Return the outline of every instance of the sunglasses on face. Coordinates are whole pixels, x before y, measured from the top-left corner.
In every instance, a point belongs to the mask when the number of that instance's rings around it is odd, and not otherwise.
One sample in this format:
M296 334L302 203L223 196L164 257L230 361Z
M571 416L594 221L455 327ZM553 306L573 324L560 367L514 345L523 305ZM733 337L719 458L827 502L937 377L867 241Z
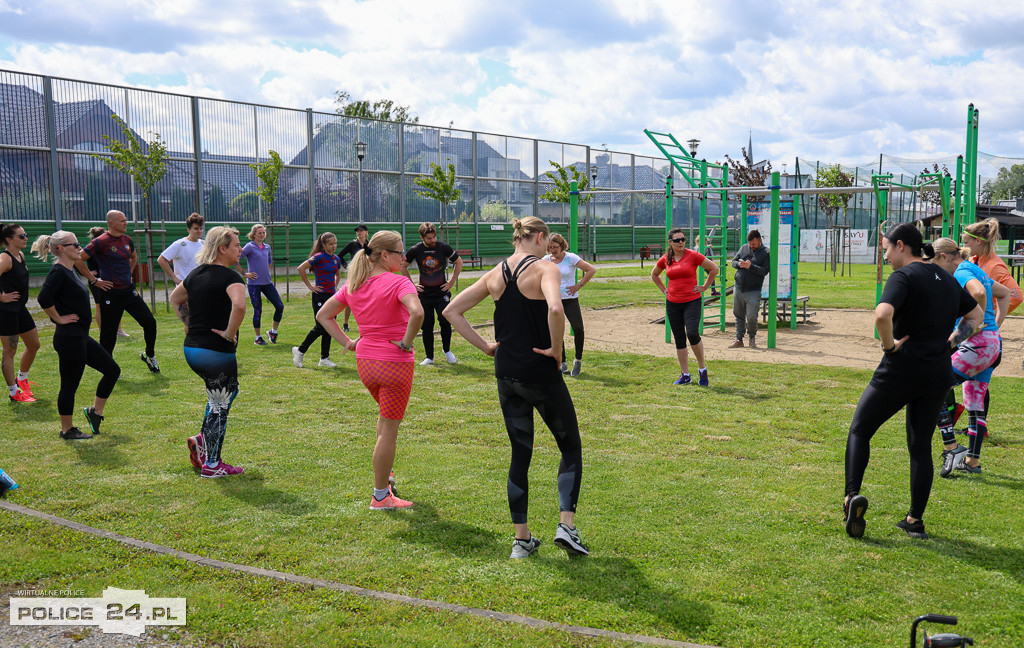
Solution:
M17 235L17 238L24 240L25 240L29 237L28 236L26 233L22 233Z
M685 238L674 238L669 240L672 241L670 242L681 244L685 242Z
M77 249L81 249L81 245L77 242L73 242L75 243L62 244L62 246L67 247L73 247Z

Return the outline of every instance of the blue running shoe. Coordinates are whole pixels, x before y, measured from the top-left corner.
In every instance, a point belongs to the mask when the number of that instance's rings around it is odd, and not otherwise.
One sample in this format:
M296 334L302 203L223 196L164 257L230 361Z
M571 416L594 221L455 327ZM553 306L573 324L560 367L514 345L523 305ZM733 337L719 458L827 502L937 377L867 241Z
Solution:
M678 385L686 385L691 384L692 380L691 379L691 375L688 373L682 373L679 378L671 384Z
M698 375L699 373L698 385L704 387L710 386L709 385L708 373L707 368L703 370L699 370Z

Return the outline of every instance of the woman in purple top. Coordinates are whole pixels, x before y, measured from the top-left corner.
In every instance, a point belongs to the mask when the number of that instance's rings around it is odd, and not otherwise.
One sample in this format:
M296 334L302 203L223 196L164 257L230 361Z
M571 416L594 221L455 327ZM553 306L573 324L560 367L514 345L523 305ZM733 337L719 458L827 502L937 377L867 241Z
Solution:
M264 243L266 236L266 228L261 224L254 224L247 236L251 242L244 246L241 257L246 259L247 271L242 271L240 259L237 268L246 277L249 297L253 306L253 324L255 331L254 345L267 345L261 333L262 297L264 294L275 308L272 328L268 330L269 343L276 343L278 335L278 327L282 318L284 306L280 296L272 281L271 269L273 262L271 247Z
M337 246L337 239L333 233L324 232L317 239L310 253L310 258L301 264L298 269L300 277L312 293L312 305L314 318L322 305L335 294L340 277L342 261L335 253ZM294 366L303 367L303 355L317 339L321 338L321 358L318 366L332 368L338 366L330 360L331 337L320 323L314 319L314 326L307 335L301 345L292 349ZM314 273L314 284L310 284L307 273L311 268Z

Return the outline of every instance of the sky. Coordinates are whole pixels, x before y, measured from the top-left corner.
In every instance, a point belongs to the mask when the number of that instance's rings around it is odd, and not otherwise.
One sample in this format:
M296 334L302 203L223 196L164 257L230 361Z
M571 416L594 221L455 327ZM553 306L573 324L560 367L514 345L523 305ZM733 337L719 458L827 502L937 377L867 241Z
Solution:
M408 106L425 124L560 141L637 154L657 155L643 129L701 140L698 157L721 162L726 154L737 159L751 137L756 159L770 159L777 171L795 158L866 165L881 154L924 160L957 155L964 152L968 104L980 109L979 151L1001 156L1024 157L1024 2L913 0L878 2L627 0L562 1L408 0L219 0L0 0L0 69L289 107L333 111L336 90L369 100L386 98Z

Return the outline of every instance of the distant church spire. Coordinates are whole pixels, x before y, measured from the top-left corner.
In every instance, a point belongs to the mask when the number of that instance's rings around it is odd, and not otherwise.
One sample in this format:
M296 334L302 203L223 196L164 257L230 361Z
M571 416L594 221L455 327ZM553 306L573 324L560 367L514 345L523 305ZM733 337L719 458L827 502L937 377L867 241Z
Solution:
M753 158L754 160L752 149L752 132L748 130L748 138L747 157L747 161L749 166L753 166Z

